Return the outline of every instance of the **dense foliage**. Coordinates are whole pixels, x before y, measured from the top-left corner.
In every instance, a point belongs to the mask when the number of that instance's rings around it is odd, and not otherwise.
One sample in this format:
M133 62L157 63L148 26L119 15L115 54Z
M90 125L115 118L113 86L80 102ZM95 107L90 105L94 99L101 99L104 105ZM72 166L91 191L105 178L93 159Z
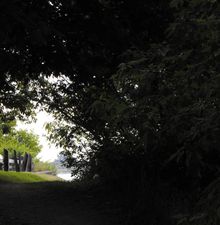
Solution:
M89 1L11 1L10 6L5 0L0 3L6 13L1 15L1 24L3 28L0 34L0 61L5 62L1 67L1 106L30 114L31 104L42 104L47 111L53 113L58 122L47 126L51 134L51 138L64 147L65 164L82 176L91 176L95 173L99 173L102 180L107 182L112 181L117 182L140 189L141 197L146 196L146 189L151 189L158 193L164 185L182 192L188 197L190 208L182 210L185 214L178 217L180 224L218 224L217 210L219 199L218 182L220 157L219 150L219 62L219 17L220 5L216 0L129 1L99 1L95 0ZM146 216L149 223L154 223L156 219L150 215ZM165 217L161 216L164 220L160 224L166 224ZM12 34L18 38L10 38ZM12 19L7 21L10 14ZM25 99L24 104L19 103Z

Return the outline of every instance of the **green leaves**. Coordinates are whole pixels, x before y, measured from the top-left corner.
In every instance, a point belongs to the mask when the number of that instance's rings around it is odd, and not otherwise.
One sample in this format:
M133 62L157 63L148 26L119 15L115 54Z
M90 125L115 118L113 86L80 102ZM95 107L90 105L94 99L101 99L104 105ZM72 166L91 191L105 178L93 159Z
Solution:
M17 131L14 129L15 123L15 121L11 121L11 122L5 124L5 122L3 125L11 128L5 133L3 131L5 130L0 131L0 151L2 154L3 149L6 149L12 152L15 150L19 152L24 153L26 152L29 153L34 157L41 151L41 146L39 145L39 141L37 136L33 134L23 130Z
M170 4L171 7L174 8L178 9L183 6L183 5L185 1L183 0L172 0Z

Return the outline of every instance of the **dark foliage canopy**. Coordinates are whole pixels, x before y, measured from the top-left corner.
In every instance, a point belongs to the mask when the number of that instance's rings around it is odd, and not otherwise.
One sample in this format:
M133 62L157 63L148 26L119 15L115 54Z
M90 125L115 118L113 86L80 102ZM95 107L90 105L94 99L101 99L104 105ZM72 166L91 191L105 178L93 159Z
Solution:
M219 83L219 58L220 4L214 0L131 1L101 0L65 0L38 1L2 0L0 4L0 44L0 100L3 113L4 107L30 114L31 104L41 104L59 120L58 124L48 125L48 130L53 131L51 137L65 148L66 165L72 167L75 173L90 175L98 172L103 179L118 180L142 185L144 187L146 180L150 180L155 185L165 182L186 192L199 193L208 187L208 193L212 192L212 201L217 195L220 156L219 151L220 118L219 109ZM211 220L208 213L203 217L197 217L200 224L212 224L213 214Z

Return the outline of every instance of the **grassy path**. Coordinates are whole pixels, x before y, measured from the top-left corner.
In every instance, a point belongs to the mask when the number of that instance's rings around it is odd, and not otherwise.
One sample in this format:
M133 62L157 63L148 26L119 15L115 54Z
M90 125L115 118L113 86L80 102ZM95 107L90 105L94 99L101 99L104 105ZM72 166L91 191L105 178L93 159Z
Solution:
M118 213L117 208L111 209L111 203L107 199L98 197L99 193L89 190L83 190L74 186L73 184L64 182L42 182L38 183L32 183L26 184L18 183L14 184L10 183L0 183L0 225L111 225L121 224L115 221Z

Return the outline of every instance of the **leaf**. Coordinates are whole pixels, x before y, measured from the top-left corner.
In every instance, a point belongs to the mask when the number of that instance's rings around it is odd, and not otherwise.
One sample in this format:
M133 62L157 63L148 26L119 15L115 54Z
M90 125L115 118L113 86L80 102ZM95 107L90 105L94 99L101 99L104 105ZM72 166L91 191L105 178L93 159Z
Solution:
M184 5L184 0L172 0L170 4L171 8L176 8L177 9L181 7L182 7L183 3Z

